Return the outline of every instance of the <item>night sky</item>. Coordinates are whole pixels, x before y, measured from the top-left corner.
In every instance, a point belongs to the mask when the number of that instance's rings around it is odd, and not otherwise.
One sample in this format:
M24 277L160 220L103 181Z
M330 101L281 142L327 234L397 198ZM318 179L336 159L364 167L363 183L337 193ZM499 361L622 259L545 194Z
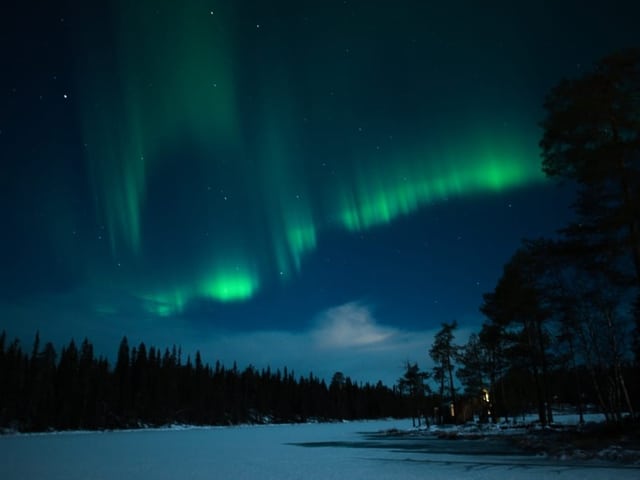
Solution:
M1 20L0 131L1 190L0 283L0 327L29 346L36 331L57 344L88 336L100 353L113 357L121 336L159 346L181 345L185 354L200 349L206 362L290 368L328 378L338 369L360 381L394 383L407 359L429 368L427 350L440 323L458 320L460 343L481 324L482 294L493 289L504 265L524 237L550 236L571 217L572 186L548 182L540 171L541 106L547 91L563 77L578 75L612 50L638 45L640 8L635 1L323 1L114 0L106 2L21 2L4 8Z

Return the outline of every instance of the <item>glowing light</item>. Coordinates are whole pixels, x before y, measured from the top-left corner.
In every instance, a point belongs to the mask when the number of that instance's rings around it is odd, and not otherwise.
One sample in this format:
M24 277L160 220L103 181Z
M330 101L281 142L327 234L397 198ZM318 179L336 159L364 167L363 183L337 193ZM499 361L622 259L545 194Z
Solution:
M261 175L267 187L265 191L266 216L270 219L268 227L272 237L273 251L277 263L276 269L280 272L300 271L303 255L316 248L317 236L317 227L309 198L307 183L302 161L302 153L299 158L291 149L288 139L294 138L293 129L284 119L277 126L266 118L264 137L262 141L262 153L264 157L264 169Z
M108 225L112 248L115 253L122 246L136 254L140 253L143 232L141 226L146 188L146 176L164 147L185 136L205 144L212 140L232 142L236 135L236 113L232 72L228 43L221 25L199 14L199 9L187 4L172 4L170 9L158 9L157 1L143 0L139 2L117 2L118 23L116 30L117 65L104 65L104 57L88 55L80 61L79 85L84 99L80 103L83 107L83 127L88 159L97 203ZM170 24L148 12L171 12ZM97 39L88 34L83 40L88 46ZM211 88L212 79L222 88ZM96 102L95 92L100 92L101 98Z
M258 278L249 271L232 270L230 271L221 271L206 279L201 283L200 287L196 293L207 298L223 302L239 301L249 299L254 293L259 286Z
M316 231L314 226L311 222L306 225L293 227L287 230L287 238L289 247L296 269L300 268L301 259L304 254L312 250L316 247Z
M323 233L333 229L360 231L383 225L450 198L501 192L542 180L534 142L521 142L503 133L481 132L473 126L455 133L455 140L439 139L434 133L420 145L401 145L395 136L382 149L374 127L363 126L354 119L348 127L359 138L321 145L325 134L340 137L347 120L338 125L314 123L315 118L338 116L342 109L300 100L297 74L283 62L265 69L259 59L233 55L244 45L232 43L234 8L202 0L182 3L114 0L113 55L91 55L105 50L102 37L86 33L87 55L78 61L78 83L86 154L97 209L106 228L100 235L110 239L113 256L129 265L130 287L142 298L146 309L156 315L169 316L185 311L192 301L239 302L252 298L265 283L279 279L288 281L304 268L304 259L321 244ZM318 132L309 132L312 125L321 125Z
M222 263L205 275L198 281L193 282L192 279L187 279L184 284L179 287L157 293L142 295L147 311L160 316L167 316L182 313L191 301L198 299L206 299L221 302L234 302L246 300L252 297L259 286L259 277L249 266L224 266Z
M511 151L502 155L480 155L472 150L465 153L462 160L458 158L432 159L428 154L422 157L410 158L411 162L403 161L390 162L388 168L362 170L356 175L353 184L342 184L338 197L337 214L338 222L348 230L356 231L390 223L397 217L411 214L423 206L458 196L500 192L510 188L520 187L544 179L535 162L523 158L523 149ZM445 165L445 167L435 167L435 165Z
M182 312L187 302L188 296L184 291L175 290L170 292L164 293L143 295L144 305L149 312L162 317L170 316Z

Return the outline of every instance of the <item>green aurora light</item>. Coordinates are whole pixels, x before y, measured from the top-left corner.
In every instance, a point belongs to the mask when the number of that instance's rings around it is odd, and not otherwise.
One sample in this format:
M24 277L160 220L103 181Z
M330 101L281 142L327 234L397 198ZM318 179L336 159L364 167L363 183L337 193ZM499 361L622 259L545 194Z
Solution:
M141 220L146 188L146 176L158 154L167 144L185 135L197 141L233 141L236 131L236 115L234 101L234 86L225 31L218 18L199 14L210 9L210 3L198 0L181 6L172 6L170 15L162 15L161 10L169 11L169 2L138 2L116 1L114 6L116 54L114 58L89 54L78 60L80 72L78 84L85 97L82 101L86 149L97 202L104 215L114 252L119 252L121 245L138 253L142 244ZM97 41L93 44L89 35L90 53L101 48Z
M423 206L443 201L456 196L503 192L508 189L520 187L544 179L536 163L531 161L525 148L507 144L509 148L485 152L479 148L471 148L464 152L450 154L434 159L427 153L418 156L417 160L411 163L392 157L379 168L360 168L353 181L340 187L338 214L340 224L349 230L356 231L390 223L399 216L411 214Z
M157 266L153 279L139 274L132 286L152 314L166 316L181 312L196 298L220 302L248 301L267 282L290 277L302 269L304 256L316 249L323 231L338 229L359 231L389 224L398 218L453 197L498 193L543 181L533 142L517 141L507 132L477 136L477 129L456 133L466 146L447 150L433 147L428 135L421 148L388 148L383 152L355 155L349 152L330 151L343 168L334 176L315 177L306 160L319 153L310 151L295 121L301 107L288 92L287 76L279 73L268 74L261 92L240 92L239 60L234 57L234 41L222 19L225 7L198 0L171 7L172 16L162 15L163 2L121 2L116 2L115 59L88 56L79 60L79 82L85 95L83 112L86 152L97 208L102 214L114 257L131 259L131 263ZM190 251L174 244L176 260L150 254L149 242L163 243L163 228L145 231L145 220L151 219L162 227L163 218L152 212L149 195L157 171L167 162L167 151L188 143L205 152L196 159L178 159L202 177L193 180L214 179L217 198L194 205L192 210L202 209L198 222L213 233ZM248 101L263 114L250 126L242 117ZM246 146L254 141L257 146L253 151ZM209 16L212 9L223 13Z
M534 163L525 161L513 151L499 155L487 154L476 160L470 152L465 155L466 162L446 162L447 168L435 168L432 161L404 163L395 158L384 162L368 171L364 170L349 182L323 185L324 199L315 199L316 204L328 203L333 198L334 209L314 221L307 203L292 195L289 206L282 202L279 209L264 208L264 216L278 219L268 226L272 236L271 251L263 252L262 269L239 268L233 264L224 264L208 273L201 280L191 283L187 282L180 288L153 296L156 313L166 315L182 311L192 299L205 298L221 302L240 301L250 299L260 286L262 277L267 277L275 268L282 278L300 269L304 255L314 250L320 232L338 228L353 231L360 231L390 224L399 217L409 215L425 207L457 197L502 192L545 180ZM211 254L222 259L232 250L228 248ZM253 252L247 251L242 255L235 251L235 258L251 258ZM275 183L269 186L276 191L286 188L286 184Z

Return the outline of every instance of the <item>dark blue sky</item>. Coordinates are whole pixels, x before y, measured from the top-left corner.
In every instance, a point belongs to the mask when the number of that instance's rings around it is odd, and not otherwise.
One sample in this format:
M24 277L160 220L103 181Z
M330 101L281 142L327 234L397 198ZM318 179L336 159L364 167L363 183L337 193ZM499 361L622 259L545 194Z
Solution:
M0 79L0 143L3 231L0 242L0 328L28 343L36 331L58 343L89 336L100 352L112 356L122 335L162 347L179 343L187 353L200 349L205 360L290 368L328 377L337 369L359 380L394 382L407 359L428 367L427 350L440 322L458 320L460 342L483 321L477 309L521 239L551 235L570 218L571 187L552 184L541 175L538 143L544 94L563 77L578 75L606 53L638 43L636 2L479 2L371 1L182 2L113 1L98 7L89 2L22 2L2 18L3 75Z

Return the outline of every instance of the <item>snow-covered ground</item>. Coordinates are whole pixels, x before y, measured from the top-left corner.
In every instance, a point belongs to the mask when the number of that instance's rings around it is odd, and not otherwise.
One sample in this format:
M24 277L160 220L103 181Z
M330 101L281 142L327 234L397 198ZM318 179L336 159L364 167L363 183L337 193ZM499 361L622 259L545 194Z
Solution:
M135 479L257 479L261 480L282 479L426 479L435 480L461 478L476 480L494 478L525 479L640 479L640 467L609 464L597 462L561 461L539 456L518 454L499 442L495 446L486 440L449 440L416 438L365 434L393 429L410 430L411 422L406 420L372 422L173 429L108 432L83 432L52 434L0 436L0 479Z
M503 436L508 435L516 435L524 433L531 430L540 430L545 429L538 423L538 418L536 414L527 414L527 415L509 419L509 421L502 420L495 424L491 423L484 424L480 424L476 422L470 422L464 425L430 425L428 429L424 424L418 429L436 433L452 433L459 436L472 435L480 433L484 436L499 435ZM566 427L579 425L580 419L579 414L571 413L554 412L553 424L550 428ZM587 413L583 415L584 424L599 423L605 422L605 418L604 414L598 413Z

